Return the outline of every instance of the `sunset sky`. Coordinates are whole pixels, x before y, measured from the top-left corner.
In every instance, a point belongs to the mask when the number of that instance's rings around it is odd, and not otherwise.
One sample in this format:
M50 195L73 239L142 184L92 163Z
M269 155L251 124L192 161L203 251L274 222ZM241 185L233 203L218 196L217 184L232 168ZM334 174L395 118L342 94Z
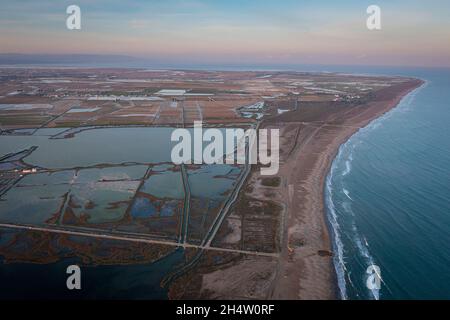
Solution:
M450 1L440 0L423 1L415 0L363 1L303 1L280 0L276 1L194 0L166 0L162 1L127 0L98 1L78 0L67 1L53 0L34 1L30 0L16 0L0 2L0 53L51 53L56 54L75 53L128 55L169 62L229 64L353 64L378 65L450 66ZM366 27L366 8L373 3L381 7L382 31L369 31ZM65 24L67 16L66 7L72 4L80 6L82 14L81 30L68 30Z

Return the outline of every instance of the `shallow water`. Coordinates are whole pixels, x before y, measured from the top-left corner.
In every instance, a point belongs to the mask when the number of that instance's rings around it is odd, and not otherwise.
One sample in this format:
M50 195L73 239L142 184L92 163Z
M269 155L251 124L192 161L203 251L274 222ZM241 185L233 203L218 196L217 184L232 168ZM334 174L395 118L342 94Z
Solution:
M34 146L38 147L32 154L24 159L27 163L44 168L68 168L78 166L90 166L98 164L111 163L118 164L128 162L155 163L172 161L170 156L173 144L169 142L172 128L98 128L77 133L74 137L65 139L51 139L47 136L42 135L22 136L0 136L0 154L15 152Z
M14 135L0 135L0 156L37 147L34 151L23 159L29 165L58 171L27 174L0 198L0 223L41 225L56 224L60 226L87 227L103 230L140 234L174 242L181 238L181 220L185 195L180 167L171 163L170 153L174 144L169 140L173 128L97 128L76 132L72 138L53 139L58 133L60 138L64 129L17 130ZM56 262L43 264L21 263L4 264L0 262L0 286L8 291L0 293L0 297L11 298L24 297L55 298L127 298L134 299L167 298L167 292L159 283L186 259L183 250L177 250L153 263L135 263L129 260L127 265L83 265L83 293L69 292L65 286L65 268L70 264L78 263L87 253L81 250L72 253ZM203 236L217 213L212 208L219 207L240 172L239 167L227 165L203 165L190 168L187 175L193 199L201 197L203 202L209 204L202 213L201 225L196 225L195 211L189 219L189 233L196 228L200 228L199 235ZM0 250L6 252L17 245L34 260L43 257L33 257L33 244L13 240L11 234L21 232L11 229L0 229ZM114 255L114 247L97 249L95 253L99 258ZM192 199L192 210L198 209ZM16 155L14 161L19 159L24 155ZM2 165L3 170L13 162Z

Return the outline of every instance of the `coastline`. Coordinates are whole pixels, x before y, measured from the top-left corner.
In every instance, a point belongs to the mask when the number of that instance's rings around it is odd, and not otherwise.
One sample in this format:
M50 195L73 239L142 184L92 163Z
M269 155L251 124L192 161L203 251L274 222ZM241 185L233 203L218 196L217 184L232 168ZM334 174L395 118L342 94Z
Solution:
M333 171L335 162L340 156L341 149L349 142L352 137L358 133L361 129L369 127L374 121L378 120L399 106L403 99L409 95L414 93L419 89L426 85L426 80L418 79L422 82L418 85L405 90L400 91L397 97L392 102L387 105L387 110L368 121L365 125L358 129L353 133L337 148L333 158L329 165L329 168L325 177L323 192L324 206L324 214L330 237L334 254L333 268L336 278L335 282L337 298L343 299L347 299L346 295L345 280L345 269L339 270L339 268L336 264L336 259L343 259L343 256L339 257L338 254L343 254L339 251L340 235L334 227L339 226L336 224L334 225L332 219L334 219L334 206L331 198L333 189L331 180L334 173ZM338 283L341 279L344 283Z
M340 147L357 131L397 106L404 96L421 86L424 82L418 79L411 79L410 81L384 89L379 90L375 95L375 99L363 105L367 109L361 112L357 107L338 115L333 114L322 124L303 124L303 130L304 134L294 148L293 157L289 157L280 169L280 173L286 180L284 194L286 194L287 212L285 224L285 230L281 248L281 256L273 289L270 298L277 299L339 299L337 280L332 257L333 246L325 202L325 195L326 179ZM292 123L295 117L291 115L290 120L285 123Z
M213 243L216 247L228 249L242 249L241 245L246 243L241 234L242 224L252 222L251 217L263 215L268 222L264 228L256 229L252 235L253 247L244 247L250 251L271 253L271 257L234 253L220 254L221 263L217 265L214 261L218 259L212 252L207 253L196 268L177 279L169 289L169 299L230 299L243 298L275 300L281 299L290 300L333 300L339 298L337 278L333 262L334 255L331 231L329 227L325 203L325 190L326 180L333 162L341 146L356 132L395 107L405 95L423 84L423 80L404 78L403 82L379 89L364 102L352 105L327 103L310 105L304 104L295 110L265 119L260 126L264 128L278 128L280 132L280 168L277 176L278 183L271 182L269 178L261 176L258 166L253 167L233 208L225 220Z

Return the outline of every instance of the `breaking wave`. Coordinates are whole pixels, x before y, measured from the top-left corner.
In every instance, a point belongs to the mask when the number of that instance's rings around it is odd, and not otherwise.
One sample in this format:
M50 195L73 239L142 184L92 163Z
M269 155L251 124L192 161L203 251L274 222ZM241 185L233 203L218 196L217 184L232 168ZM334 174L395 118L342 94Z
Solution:
M345 276L346 272L344 258L344 253L343 244L341 238L340 227L337 218L335 207L332 198L332 181L333 173L335 169L335 165L333 164L329 174L326 181L326 195L325 199L327 208L328 220L329 224L331 228L331 235L333 239L333 251L338 254L335 254L333 259L337 278L338 286L340 295L343 300L347 299L346 285L346 281Z
M348 190L344 188L343 191L343 192L347 197L348 198L353 201L353 199L351 198Z
M392 112L407 112L418 91L419 91L429 84L428 83L410 93L402 99L398 106L389 112L379 118L374 120L365 127L359 130L346 142L340 146L338 153L332 164L326 179L325 190L325 203L327 211L328 224L333 242L333 251L336 253L333 258L334 266L337 278L339 292L342 299L348 299L349 288L355 289L355 295L361 297L362 292L358 292L358 287L352 281L350 276L352 270L348 270L346 263L346 249L348 249L349 255L352 249L357 249L357 254L361 259L366 268L372 265L376 265L375 260L369 250L369 244L365 236L361 234L356 225L355 218L355 214L352 210L352 203L354 200L347 189L342 186L342 181L352 170L353 153L356 146L362 143L367 133L381 126L383 120L392 116ZM367 289L369 298L376 299L380 299L380 289ZM344 200L338 203L334 203L334 199L342 199L339 194L333 194L333 190L341 190L343 195L351 202ZM390 290L386 283L381 280L387 290ZM341 175L335 176L337 171L341 171ZM346 248L345 242L350 248ZM361 281L362 279L365 275L361 275Z
M326 184L326 194L325 198L327 209L328 220L331 231L333 242L333 249L335 253L333 260L338 284L339 292L342 299L348 299L347 288L349 286L355 288L355 286L350 279L346 264L346 249L342 238L350 238L352 242L358 250L358 255L362 258L367 267L375 264L374 260L369 251L368 244L364 237L359 234L354 219L354 214L351 207L352 198L349 191L345 188L341 188L336 190L342 190L342 194L351 201L344 201L337 207L333 200L333 184L336 171L339 170L340 163L344 162L345 166L344 173L350 165L352 159L349 158L345 159L345 152L353 141L349 140L348 142L342 145L327 177ZM340 223L341 214L345 215L346 223L350 223L352 226L351 230L344 230ZM379 290L374 289L370 292L372 298L379 300Z

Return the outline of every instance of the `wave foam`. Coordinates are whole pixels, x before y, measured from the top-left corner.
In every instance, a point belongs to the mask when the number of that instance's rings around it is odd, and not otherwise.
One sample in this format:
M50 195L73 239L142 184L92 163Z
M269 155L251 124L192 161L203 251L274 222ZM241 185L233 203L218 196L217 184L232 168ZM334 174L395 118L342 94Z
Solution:
M371 122L365 127L359 130L346 142L340 147L337 155L333 162L329 173L326 180L325 198L328 220L331 230L333 242L333 250L338 254L335 254L333 260L338 282L339 291L342 299L347 299L347 280L352 287L355 287L351 280L350 276L351 270L347 270L345 263L344 252L344 245L342 241L342 231L338 221L335 205L333 201L332 182L339 163L342 163L344 150L352 146L348 159L345 160L345 167L340 176L345 176L350 173L352 169L353 151L356 145L361 143L360 138L374 129L379 128L384 120L391 117L393 113L409 111L409 109L418 92L428 86L428 80L424 85L405 96L400 102L396 108ZM358 249L359 254L364 260L366 266L375 265L375 261L369 251L369 245L366 238L360 235L353 219L352 224L352 228L350 237ZM380 290L376 289L372 290L368 289L373 298L378 300L380 296ZM351 209L351 204L346 204L344 209L353 216L355 216ZM350 192L344 188L342 188L343 193L351 200L354 201L350 196ZM385 282L381 280L388 290L390 289ZM361 296L356 291L356 296Z
M344 257L344 249L343 244L341 239L339 223L338 222L334 204L332 198L332 180L333 174L335 170L335 161L332 166L329 174L326 180L326 201L328 217L328 222L331 227L333 242L333 249L338 254L333 256L334 264L337 277L338 286L341 298L345 300L347 299L346 282L345 278L346 272ZM337 158L339 158L341 153L341 149L338 154Z

